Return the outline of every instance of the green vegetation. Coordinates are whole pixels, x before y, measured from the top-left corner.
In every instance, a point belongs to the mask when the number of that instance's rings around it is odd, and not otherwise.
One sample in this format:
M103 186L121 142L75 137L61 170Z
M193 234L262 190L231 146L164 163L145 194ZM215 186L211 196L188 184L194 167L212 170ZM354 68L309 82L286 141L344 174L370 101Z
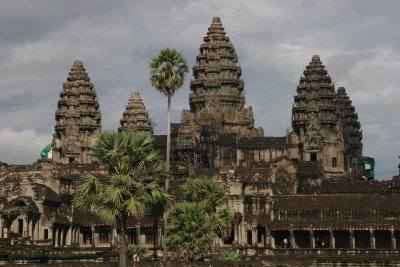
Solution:
M168 99L167 120L167 140L166 163L167 171L169 171L170 164L171 126L171 99L177 90L182 87L185 77L189 70L186 60L181 54L174 49L167 48L160 51L160 54L151 59L150 66L150 79L151 83L157 90L166 95ZM166 230L164 233L164 260L167 260L167 247L165 246ZM164 229L166 229L168 216L167 212L164 213ZM165 187L168 191L168 178L165 181Z
M214 180L209 178L200 178L202 179L190 180L182 186L186 202L175 205L171 212L171 223L167 230L167 245L177 258L185 260L195 260L207 256L210 252L214 240L217 235L223 238L229 236L232 227L233 219L232 213L228 208L222 206L226 205L227 197L224 188Z
M166 208L170 203L172 198L163 187L159 185L160 179L165 179L168 175L163 162L160 158L157 152L153 149L151 136L145 135L137 135L131 132L124 132L120 133L102 133L96 146L92 147L92 153L100 162L109 166L109 175L108 179L101 179L89 174L85 175L82 179L81 187L78 191L74 198L73 203L76 208L82 210L92 209L99 217L103 221L118 229L120 249L119 262L119 267L125 267L127 262L127 244L125 235L127 227L127 220L128 216L142 217L146 206L156 206Z

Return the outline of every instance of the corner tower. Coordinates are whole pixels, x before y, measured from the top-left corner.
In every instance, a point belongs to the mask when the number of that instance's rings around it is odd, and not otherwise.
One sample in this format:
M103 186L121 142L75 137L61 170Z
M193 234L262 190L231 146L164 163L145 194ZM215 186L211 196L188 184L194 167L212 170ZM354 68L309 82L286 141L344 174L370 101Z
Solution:
M304 161L321 161L328 178L342 176L345 170L344 165L344 146L342 126L340 122L340 115L336 104L335 89L330 77L327 72L318 55L314 55L311 61L304 71L297 87L297 95L294 96L294 102L292 110L292 131L289 135L289 158Z
M120 124L119 131L133 131L137 133L144 134L153 134L153 127L148 113L139 94L139 92L133 91L131 94L128 104L125 111L124 111L122 119L120 120Z
M101 130L101 116L96 92L86 72L82 62L78 60L74 62L66 82L64 83L57 106L57 110L55 114L56 122L55 131L52 144L53 152L53 161L64 164L75 163L81 163L86 164L95 161L90 155L90 147L96 144Z
M238 58L234 47L226 33L219 17L214 17L202 44L200 46L200 53L196 59L196 64L193 68L193 72L194 80L191 81L190 86L191 93L189 98L190 110L183 112L182 120L182 124L187 125L194 125L197 130L202 132L202 140L206 140L222 133L234 133L239 135L254 136L263 136L262 128L254 129L254 122L253 113L251 108L245 108L244 83L241 78L242 70L238 63Z
M343 130L344 143L345 149L345 154L344 165L347 172L355 174L359 174L364 171L362 163L362 150L363 146L362 141L362 135L360 122L358 120L358 115L355 110L355 107L353 106L349 96L348 96L344 87L338 87L336 94L336 101L339 109L340 115L341 126Z

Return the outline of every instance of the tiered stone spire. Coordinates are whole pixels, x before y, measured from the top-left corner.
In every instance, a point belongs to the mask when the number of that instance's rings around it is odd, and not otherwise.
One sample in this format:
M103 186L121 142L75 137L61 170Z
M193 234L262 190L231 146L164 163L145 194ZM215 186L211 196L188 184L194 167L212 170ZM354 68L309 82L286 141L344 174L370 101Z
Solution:
M336 94L336 101L339 108L341 124L343 131L345 150L345 166L346 170L352 173L358 173L362 171L362 147L363 149L362 140L361 124L358 121L358 115L355 110L355 107L353 106L349 96L348 96L344 87L338 87Z
M56 114L56 123L52 146L53 151L52 156L55 162L66 164L74 162L79 163L91 163L95 160L90 156L90 147L96 144L101 130L101 117L98 100L94 88L86 72L82 62L78 60L74 62L73 66L60 94Z
M146 109L139 94L139 92L133 91L129 100L129 102L123 114L123 116L120 122L121 126L118 130L121 131L133 131L137 133L153 134L153 130L152 123L147 110Z
M297 88L297 94L294 98L294 105L292 109L293 116L292 125L294 131L299 132L302 128L304 131L311 116L316 118L318 120L322 127L332 128L338 125L339 117L336 111L335 98L335 90L330 77L322 64L318 55L314 55L311 61L304 72L304 76L301 76L299 84Z
M294 98L294 104L292 110L292 125L293 131L290 142L294 147L299 146L299 154L290 156L301 160L315 160L322 161L326 172L332 176L341 175L344 170L344 156L343 133L341 127L339 113L337 109L335 94L335 89L330 77L322 64L319 56L315 54L304 72L304 76L301 76L299 84L297 88L297 94Z
M187 123L191 122L200 125L212 124L217 133L236 133L241 135L256 136L263 136L262 129L254 129L254 120L251 108L244 108L245 100L243 91L244 87L244 83L241 78L242 70L238 63L238 58L234 47L226 33L219 17L214 17L210 26L206 37L204 37L204 42L200 47L200 53L197 57L197 63L193 68L194 81L192 80L190 86L191 92L189 100L190 106L190 112L184 112L182 121Z

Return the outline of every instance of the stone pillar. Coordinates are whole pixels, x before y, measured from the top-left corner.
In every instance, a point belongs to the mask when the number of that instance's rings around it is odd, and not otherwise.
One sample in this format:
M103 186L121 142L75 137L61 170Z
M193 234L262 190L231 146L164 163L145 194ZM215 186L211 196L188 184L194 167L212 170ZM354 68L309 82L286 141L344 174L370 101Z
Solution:
M29 231L29 223L28 218L26 215L24 219L23 217L23 232L22 236L25 237L27 237L29 234L28 229Z
M270 230L270 238L271 236L270 240L271 244L271 248L276 248L275 241L275 237L274 232L273 234Z
M93 224L91 227L91 247L95 247L95 227Z
M350 248L355 249L355 241L354 232L352 228L350 228Z
M290 238L289 240L290 244L290 248L295 248L295 241L293 229L291 229L289 230L290 234Z
M375 246L375 236L374 231L371 227L370 230L370 247L373 249L377 248Z
M396 240L395 236L394 227L391 227L390 231L391 235L391 247L392 249L396 249Z
M3 234L4 220L2 215L0 215L0 238L3 238Z
M310 244L311 248L315 248L315 242L314 235L312 227L311 227L309 231L310 239Z
M334 230L333 232L332 227L329 228L330 234L330 248L334 248L336 247L335 245L335 241Z
M59 231L58 227L53 226L53 235L54 239L53 244L54 242L54 247L59 247L59 240L58 235L59 237L58 233Z
M135 242L136 244L134 245L141 245L140 229L140 224L139 222L136 226L136 238Z
M265 234L266 232L264 246L267 247L271 247L271 233L270 229L266 227L266 229Z
M247 231L245 229L244 223L241 223L240 232L241 239L241 243L243 246L246 242L247 244L247 236L246 238L247 233L246 233Z
M252 227L252 245L256 245L258 244L257 235L257 227Z
M65 238L66 236L65 244L66 246L70 246L72 243L72 226L71 226L67 228L65 228L66 233Z

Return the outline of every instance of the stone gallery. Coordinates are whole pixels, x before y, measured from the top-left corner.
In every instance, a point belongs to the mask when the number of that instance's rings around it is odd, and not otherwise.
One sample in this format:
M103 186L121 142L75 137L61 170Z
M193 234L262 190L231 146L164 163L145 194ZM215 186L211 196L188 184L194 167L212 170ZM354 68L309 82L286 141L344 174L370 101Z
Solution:
M190 178L211 177L224 185L229 195L228 204L234 214L234 225L230 238L215 240L217 249L242 249L249 257L282 251L285 245L288 252L306 248L308 252L324 249L335 251L366 251L370 254L400 250L400 181L398 175L387 181L368 179L363 161L361 128L356 111L344 87L335 87L319 55L312 56L299 80L292 108L292 129L277 137L266 137L262 128L255 127L252 107L245 107L244 82L241 78L241 69L234 46L225 32L220 19L215 16L200 48L193 71L193 79L190 84L189 109L182 112L181 122L172 124L170 191L178 202L184 200L180 186ZM6 260L13 246L45 246L51 249L66 248L107 248L111 250L117 246L116 230L101 222L96 215L74 210L72 204L73 195L79 187L81 176L87 172L106 179L107 168L101 165L90 155L91 147L96 144L101 130L101 113L95 89L81 61L75 61L60 94L55 115L56 120L51 155L46 159L40 159L32 165L10 165L0 162L0 222L1 258ZM151 119L138 92L132 93L120 122L119 131L131 131L153 135L155 147L164 155L166 148L166 135L154 135ZM146 214L142 219L129 218L128 242L161 250L163 220Z

